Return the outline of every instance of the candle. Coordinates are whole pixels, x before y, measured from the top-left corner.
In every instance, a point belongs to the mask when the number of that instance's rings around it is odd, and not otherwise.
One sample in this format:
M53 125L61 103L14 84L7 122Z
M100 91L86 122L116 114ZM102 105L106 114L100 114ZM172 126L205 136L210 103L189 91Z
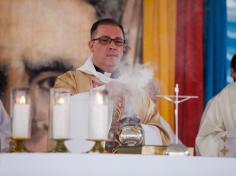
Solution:
M88 131L88 138L90 139L105 140L107 139L108 129L109 124L108 121L108 106L109 105L105 104L103 94L100 92L96 92L92 98L92 100L90 106L90 113Z
M16 103L13 106L13 110L12 135L13 138L18 138L25 139L30 138L30 105L28 104L26 104L26 99L24 96L20 96L22 97L16 99Z
M52 127L53 129L52 134L54 139L68 139L69 137L69 119L68 112L69 108L68 107L68 103L65 103L65 100L62 98L58 98L58 99L54 106L53 107Z

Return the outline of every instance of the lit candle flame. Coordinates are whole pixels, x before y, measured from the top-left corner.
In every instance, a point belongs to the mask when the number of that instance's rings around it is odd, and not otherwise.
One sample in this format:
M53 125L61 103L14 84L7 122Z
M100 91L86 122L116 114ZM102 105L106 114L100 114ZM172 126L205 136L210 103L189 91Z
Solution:
M21 96L19 100L19 103L22 104L26 104L26 98L23 96Z
M103 97L101 93L97 92L96 95L96 100L98 104L104 104L103 101Z
M57 99L57 104L64 104L64 99L60 97L60 98Z

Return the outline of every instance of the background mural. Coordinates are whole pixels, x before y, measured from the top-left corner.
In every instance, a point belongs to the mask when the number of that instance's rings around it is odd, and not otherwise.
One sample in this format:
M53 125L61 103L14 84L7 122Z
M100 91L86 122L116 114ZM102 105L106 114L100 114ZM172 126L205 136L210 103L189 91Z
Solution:
M0 91L1 99L10 114L10 94L12 90L17 87L27 87L31 88L33 103L33 110L32 115L33 121L32 126L33 138L26 146L34 151L45 151L47 146L48 113L49 105L49 89L53 86L55 78L60 74L68 70L76 68L89 56L88 45L90 28L93 22L101 18L110 17L114 18L124 24L125 29L128 39L130 50L126 57L132 64L139 57L140 51L136 48L140 48L140 41L142 4L140 0L117 0L113 1L107 0L96 1L92 0L20 0L22 1L15 0L11 1L3 0L0 3L0 79L1 77Z

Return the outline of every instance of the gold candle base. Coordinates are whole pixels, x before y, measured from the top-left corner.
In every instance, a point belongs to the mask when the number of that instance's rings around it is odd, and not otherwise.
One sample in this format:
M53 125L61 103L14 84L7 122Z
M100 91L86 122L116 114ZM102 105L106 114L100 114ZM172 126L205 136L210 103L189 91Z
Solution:
M95 143L91 150L90 150L86 153L106 153L106 151L104 147L102 145L103 140L93 140L89 139L90 141L94 141Z
M64 142L67 140L65 139L55 139L56 143L56 147L50 152L58 152L65 153L69 152L69 151L65 145Z
M12 147L11 145L9 151L12 152L29 152L27 148L25 147L24 143L25 139L16 139L12 138L13 141L15 141L15 143Z

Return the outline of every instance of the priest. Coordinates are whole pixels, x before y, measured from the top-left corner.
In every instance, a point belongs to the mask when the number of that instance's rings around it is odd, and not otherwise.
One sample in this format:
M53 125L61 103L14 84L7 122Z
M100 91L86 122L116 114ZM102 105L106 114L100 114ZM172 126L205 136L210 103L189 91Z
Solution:
M200 128L196 140L196 147L199 154L203 156L213 156L232 157L236 157L236 81L235 83L236 77L236 55L234 55L231 61L231 75L235 81L228 85L218 94L210 100L202 116Z
M86 92L93 88L104 85L112 85L112 83L119 75L119 65L123 56L123 55L127 48L124 31L122 26L118 23L112 19L102 19L94 23L91 28L90 33L91 38L88 44L88 46L92 54L86 61L83 65L74 71L69 71L56 78L54 88L65 88L69 89L72 95L79 93ZM135 95L139 97L139 101L136 104L136 110L135 114L139 116L142 123L147 125L147 131L153 131L159 138L155 144L163 145L167 145L171 143L172 139L174 139L172 131L169 126L161 117L155 105L147 94L142 93L141 95ZM121 118L120 116L115 118Z

